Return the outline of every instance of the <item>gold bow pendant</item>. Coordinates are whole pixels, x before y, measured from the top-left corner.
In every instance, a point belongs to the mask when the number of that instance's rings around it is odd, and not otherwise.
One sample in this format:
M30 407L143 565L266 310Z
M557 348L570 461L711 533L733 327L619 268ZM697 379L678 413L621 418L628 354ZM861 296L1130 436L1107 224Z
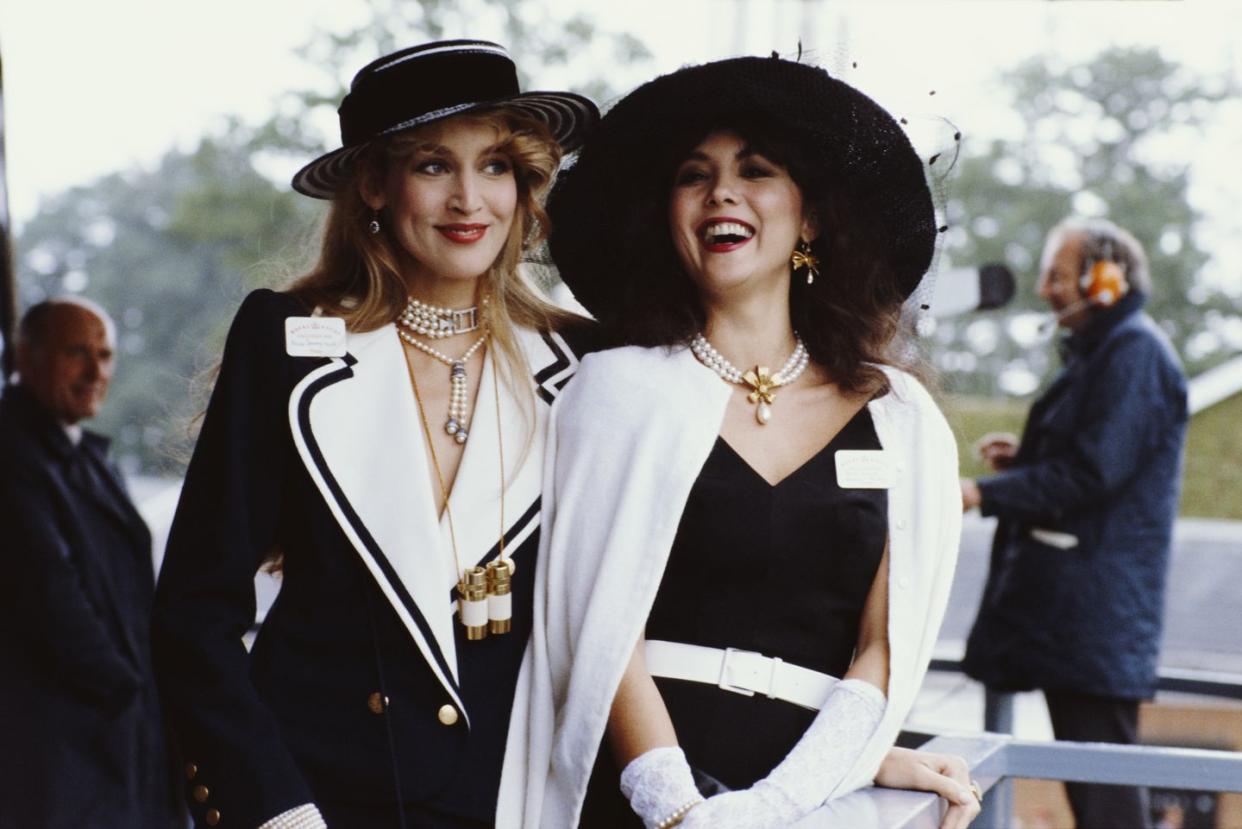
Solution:
M771 405L774 401L774 390L780 387L782 383L771 375L768 367L756 366L756 368L746 371L742 378L752 389L747 398L749 402L756 405L755 415L757 422L761 425L766 425L772 416Z

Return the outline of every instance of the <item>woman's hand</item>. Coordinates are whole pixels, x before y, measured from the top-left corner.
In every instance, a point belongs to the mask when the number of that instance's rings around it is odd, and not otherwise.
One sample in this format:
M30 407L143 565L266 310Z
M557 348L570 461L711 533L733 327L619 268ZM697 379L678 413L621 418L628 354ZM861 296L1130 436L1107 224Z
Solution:
M875 783L882 787L932 792L948 800L949 806L942 819L939 829L965 829L980 812L981 804L972 791L968 765L964 759L955 755L939 754L895 747L889 751L876 776Z
M960 482L963 512L979 507L982 499L981 492L975 480L963 478Z
M931 792L948 800L949 807L942 818L940 829L965 829L980 812L981 804L972 792L968 766L963 758L955 755L939 754L894 747L889 751L876 777L876 784L883 787ZM775 829L786 826L803 816L801 809L776 788L761 780L750 789L729 792L711 797L690 810L680 825L684 829Z
M976 456L982 461L986 463L993 472L999 472L1011 467L1019 446L1019 440L1017 436L1011 433L994 433L986 434L976 442L974 449Z

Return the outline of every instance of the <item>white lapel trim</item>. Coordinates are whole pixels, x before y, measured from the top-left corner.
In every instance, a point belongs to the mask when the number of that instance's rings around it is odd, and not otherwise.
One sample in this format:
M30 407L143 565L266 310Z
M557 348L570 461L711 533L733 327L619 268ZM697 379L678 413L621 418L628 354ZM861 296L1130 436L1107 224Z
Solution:
M406 374L404 355L391 323L375 331L348 335L346 359L337 358L306 376L290 394L289 413L292 435L300 456L334 517L385 595L434 673L470 723L458 686L452 606L444 601L445 589L453 583L452 566L446 561L426 467L426 453L418 412ZM412 509L395 508L394 499L419 506Z
M559 394L565 383L577 372L579 361L575 353L558 333L553 332L543 335L522 330L523 342L532 365L536 387L536 392L543 401L550 405ZM541 363L542 367L534 367Z

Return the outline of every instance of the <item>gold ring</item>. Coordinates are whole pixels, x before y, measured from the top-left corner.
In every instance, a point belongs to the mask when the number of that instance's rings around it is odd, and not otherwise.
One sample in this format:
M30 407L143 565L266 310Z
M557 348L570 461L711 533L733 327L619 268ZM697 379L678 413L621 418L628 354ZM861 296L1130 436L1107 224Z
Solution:
M972 779L970 782L970 791L981 804L982 801L982 791L977 781Z

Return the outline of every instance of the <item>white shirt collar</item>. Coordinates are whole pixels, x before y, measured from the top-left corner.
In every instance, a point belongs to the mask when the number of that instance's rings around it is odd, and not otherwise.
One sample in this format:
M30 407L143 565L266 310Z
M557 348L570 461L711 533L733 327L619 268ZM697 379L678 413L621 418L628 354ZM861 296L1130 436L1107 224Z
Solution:
M77 424L69 424L61 422L60 425L70 441L75 447L79 446L83 435L83 430L81 426Z

